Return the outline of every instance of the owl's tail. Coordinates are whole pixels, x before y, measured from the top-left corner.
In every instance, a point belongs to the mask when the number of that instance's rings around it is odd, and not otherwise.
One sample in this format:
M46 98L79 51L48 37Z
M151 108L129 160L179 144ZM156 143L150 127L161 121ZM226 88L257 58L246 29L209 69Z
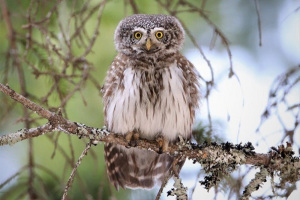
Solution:
M108 176L111 182L115 187L118 191L120 185L123 189L124 188L138 189L136 188L150 189L157 185L160 186L172 168L173 158L166 154L157 154L156 152L134 148L127 148L123 146L112 144L106 143L104 148L105 154L106 167Z

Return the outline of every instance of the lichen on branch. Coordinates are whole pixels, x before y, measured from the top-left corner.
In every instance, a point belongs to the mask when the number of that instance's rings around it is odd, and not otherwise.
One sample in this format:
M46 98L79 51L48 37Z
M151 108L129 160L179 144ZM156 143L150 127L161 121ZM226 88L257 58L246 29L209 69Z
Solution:
M196 144L181 140L175 144L170 145L166 153L175 158L186 158L191 159L196 163L200 163L207 175L200 183L208 190L217 184L225 176L231 173L241 165L248 164L259 167L261 170L249 184L245 189L243 197L247 199L252 192L259 188L265 177L277 175L280 179L280 185L287 182L294 183L300 180L300 162L299 157L294 156L294 153L289 142L286 146L282 145L277 148L272 147L270 152L263 154L255 153L253 145L249 142L243 145L239 143L235 145L229 142L218 144L214 142L210 143ZM61 113L56 114L36 104L8 87L0 83L0 91L7 95L27 108L35 112L42 117L48 119L48 123L39 127L28 129L24 129L0 137L0 145L13 144L31 138L36 137L53 132L60 131L72 135L76 135L79 139L84 138L89 139L92 144L96 144L100 142L112 143L125 146L128 146L128 142L122 135L111 133L104 127L101 129L87 126L77 122L73 122L63 117ZM161 153L157 142L144 139L140 139L135 148L145 149Z

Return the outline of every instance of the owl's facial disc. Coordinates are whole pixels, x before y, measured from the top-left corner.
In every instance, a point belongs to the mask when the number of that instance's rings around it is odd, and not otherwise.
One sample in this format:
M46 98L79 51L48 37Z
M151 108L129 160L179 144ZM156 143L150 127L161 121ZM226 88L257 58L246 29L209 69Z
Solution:
M137 28L132 31L132 37L135 41L131 46L132 49L139 53L145 53L150 54L155 53L165 48L163 47L165 46L162 41L164 38L164 33L163 28L158 28L150 29L146 30L141 28Z
M151 15L138 14L127 17L120 22L115 32L115 43L117 51L129 56L137 58L138 57L144 57L150 54L152 58L160 58L173 54L173 55L180 50L184 40L184 31L179 21L175 17L164 15Z

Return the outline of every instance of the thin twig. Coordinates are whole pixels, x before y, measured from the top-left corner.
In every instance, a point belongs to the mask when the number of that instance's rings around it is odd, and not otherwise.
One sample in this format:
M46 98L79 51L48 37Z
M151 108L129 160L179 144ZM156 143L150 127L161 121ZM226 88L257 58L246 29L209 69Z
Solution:
M172 177L173 173L172 172L174 171L170 170L169 170L167 174L165 176L163 181L157 194L155 200L159 200L166 185L171 177Z
M86 156L88 151L90 148L92 144L90 143L89 142L86 146L86 147L80 156L74 168L73 169L69 178L66 186L65 187L64 192L62 198L62 200L65 200L67 196L68 191L71 186L76 172L78 167L81 163L82 160L84 156Z
M259 46L262 46L262 34L261 19L260 13L259 2L256 0L254 0L255 6L256 11L258 19L258 25L259 41Z
M79 57L86 57L90 52L94 44L99 33L99 28L100 24L103 11L104 7L106 3L106 0L103 0L100 5L99 8L97 18L97 22L95 28L94 33L91 39L90 40L89 44L82 56Z

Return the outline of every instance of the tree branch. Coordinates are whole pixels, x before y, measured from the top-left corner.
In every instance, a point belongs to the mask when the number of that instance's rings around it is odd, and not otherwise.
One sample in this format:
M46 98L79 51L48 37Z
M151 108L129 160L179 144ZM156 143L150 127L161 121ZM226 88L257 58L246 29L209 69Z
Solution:
M205 188L209 189L220 181L222 175L227 175L236 169L239 165L248 164L261 167L267 170L270 175L276 172L283 181L295 182L299 180L300 174L300 162L299 157L294 157L292 149L288 143L286 147L282 145L277 148L273 147L269 153L265 154L259 154L254 152L254 148L251 143L243 144L233 144L228 142L220 144L215 143L198 145L187 142L181 142L169 145L168 151L166 153L174 157L181 157L191 159L196 163L200 163L204 169L209 175L205 177L205 180L200 182ZM62 117L60 113L56 114L47 110L31 101L8 87L0 83L0 91L8 95L13 99L34 112L50 121L46 124L36 128L24 129L0 137L0 145L12 144L29 138L36 137L54 131L62 131L68 134L76 135L80 138L88 138L93 144L97 144L99 141L128 146L126 139L120 134L109 133L105 128L100 129L91 127L75 122L70 121ZM137 143L137 148L150 150L161 153L157 142L141 139Z
M7 85L6 86L0 83L0 91L9 96L14 100L20 103L27 108L35 112L40 116L45 118L49 120L56 114L54 113L53 113L36 104L23 96L17 93L13 90Z

